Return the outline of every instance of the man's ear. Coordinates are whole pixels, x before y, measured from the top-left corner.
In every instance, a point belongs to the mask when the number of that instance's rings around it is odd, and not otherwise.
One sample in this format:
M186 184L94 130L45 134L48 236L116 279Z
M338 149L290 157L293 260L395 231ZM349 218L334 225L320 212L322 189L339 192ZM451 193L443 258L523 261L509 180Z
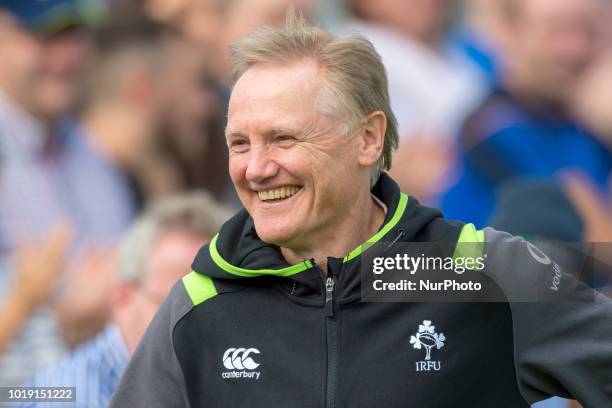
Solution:
M386 115L381 111L376 111L371 113L366 117L366 121L363 132L361 134L362 141L361 139L359 154L359 165L366 167L370 167L376 164L382 154L387 123Z

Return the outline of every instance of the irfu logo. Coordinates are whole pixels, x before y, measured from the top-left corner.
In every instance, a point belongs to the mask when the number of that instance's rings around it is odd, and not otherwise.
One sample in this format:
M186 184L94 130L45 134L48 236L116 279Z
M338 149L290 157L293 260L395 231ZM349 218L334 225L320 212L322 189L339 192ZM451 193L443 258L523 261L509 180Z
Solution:
M435 326L432 325L430 320L424 320L423 324L419 325L418 332L410 338L410 342L415 349L425 349L425 360L415 362L417 372L424 371L439 371L441 367L441 361L431 361L431 353L433 348L440 349L444 347L444 343L446 339L443 333L435 333Z

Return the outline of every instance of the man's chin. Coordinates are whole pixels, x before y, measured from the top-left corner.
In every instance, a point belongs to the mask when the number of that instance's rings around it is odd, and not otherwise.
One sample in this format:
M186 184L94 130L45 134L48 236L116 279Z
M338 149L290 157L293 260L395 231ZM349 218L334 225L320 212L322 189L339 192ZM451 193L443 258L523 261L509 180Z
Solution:
M292 240L294 236L293 229L289 230L288 228L271 228L269 225L265 227L258 228L255 222L255 228L258 235L261 240L269 244L275 245L281 247L287 247Z
M284 247L289 240L287 236L285 234L273 233L265 233L267 232L259 233L258 231L258 235L261 240L269 244L275 245L280 247Z

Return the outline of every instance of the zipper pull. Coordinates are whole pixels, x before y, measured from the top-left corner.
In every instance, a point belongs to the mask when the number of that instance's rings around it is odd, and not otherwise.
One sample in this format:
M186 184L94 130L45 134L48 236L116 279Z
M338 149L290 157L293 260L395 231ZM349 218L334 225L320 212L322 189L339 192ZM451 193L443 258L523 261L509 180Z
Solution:
M333 277L327 277L325 285L326 295L325 300L326 316L333 317L334 313L333 296L333 292L335 283Z

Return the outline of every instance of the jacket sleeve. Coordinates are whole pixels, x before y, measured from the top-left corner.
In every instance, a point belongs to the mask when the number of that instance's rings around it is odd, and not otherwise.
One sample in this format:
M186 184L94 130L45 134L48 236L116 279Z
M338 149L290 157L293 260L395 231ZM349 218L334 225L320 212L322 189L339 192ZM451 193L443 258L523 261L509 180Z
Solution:
M553 396L577 399L585 408L612 407L612 301L577 280L539 248L521 239L486 228L485 252L488 256L486 269L501 286L510 301L513 324L516 375L520 390L527 401L531 403Z
M143 336L124 373L110 403L110 408L185 408L189 406L182 369L173 345L173 330L176 323L191 310L192 305L181 280L173 288L169 295L163 303Z

